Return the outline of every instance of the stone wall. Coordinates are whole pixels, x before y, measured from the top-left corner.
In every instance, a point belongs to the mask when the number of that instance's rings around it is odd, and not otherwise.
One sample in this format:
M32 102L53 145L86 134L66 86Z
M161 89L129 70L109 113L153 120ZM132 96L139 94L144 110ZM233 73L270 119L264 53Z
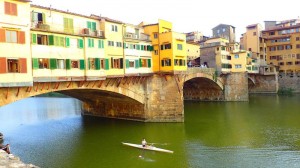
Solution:
M19 157L17 157L12 154L8 154L4 151L0 149L0 168L38 168L37 166L30 164L26 164L21 161Z
M295 75L293 76L287 76L283 75L278 77L279 89L291 89L296 93L300 93L300 76Z
M224 91L225 101L249 101L248 84L248 74L246 73L230 73L225 76L225 87Z
M272 75L263 75L255 74L251 75L250 73L249 78L249 93L277 93L278 89L278 79L276 74Z

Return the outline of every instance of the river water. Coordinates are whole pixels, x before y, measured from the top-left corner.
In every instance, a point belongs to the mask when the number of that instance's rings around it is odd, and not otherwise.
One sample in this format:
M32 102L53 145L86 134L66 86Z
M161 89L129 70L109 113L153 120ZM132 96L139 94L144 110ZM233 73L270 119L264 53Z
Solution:
M0 108L0 130L5 136L4 144L10 143L12 153L20 157L22 161L42 167L57 168L97 168L151 168L155 167L160 168L214 168L223 167L227 168L238 167L246 168L261 167L280 168L284 167L295 168L300 167L300 95L278 97L274 95L255 95L250 97L250 102L185 102L185 123L146 123L81 116L80 112L81 108L80 101L70 98L45 98L39 97L25 99ZM121 142L141 143L142 138L158 147L175 151L171 154L148 151L143 151L122 145Z

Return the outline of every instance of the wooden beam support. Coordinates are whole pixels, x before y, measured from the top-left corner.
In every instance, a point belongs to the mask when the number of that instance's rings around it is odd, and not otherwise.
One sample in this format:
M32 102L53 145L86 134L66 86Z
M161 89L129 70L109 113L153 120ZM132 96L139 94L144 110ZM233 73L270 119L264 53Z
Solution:
M69 88L72 82L73 81L70 81L67 86L67 88Z
M45 84L44 82L42 85L41 91L43 91Z
M47 88L48 91L50 88L51 83L49 81Z
M18 96L20 91L20 87L18 87L16 95L17 98Z
M180 88L178 82L176 78L176 76L174 76L174 79L176 83L178 89L178 93L181 93Z
M106 88L108 86L111 80L112 79L108 79L108 83L107 81Z
M98 85L98 88L100 88L105 80L101 80Z
M39 84L37 81L36 85L36 89L35 87L34 91L37 92Z
M7 99L8 99L9 89L7 86L7 91L5 97Z
M26 92L31 92L32 88L33 87L27 87Z
M86 87L88 87L90 83L90 81L88 81Z
M93 89L94 87L96 83L96 82L95 80L92 86Z
M124 77L120 78L120 79L117 84L117 87L119 87L122 82L122 81Z
M114 85L119 78L116 78L111 85L112 87Z

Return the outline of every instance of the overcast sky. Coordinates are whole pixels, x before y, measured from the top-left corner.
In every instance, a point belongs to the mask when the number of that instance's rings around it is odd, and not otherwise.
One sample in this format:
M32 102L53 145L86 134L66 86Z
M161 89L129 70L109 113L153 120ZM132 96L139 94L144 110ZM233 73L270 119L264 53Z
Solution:
M264 21L268 21L273 20L278 21L298 18L300 15L299 5L296 5L297 0L288 1L247 0L249 1L241 0L204 0L151 0L147 1L143 0L32 0L32 4L48 7L51 5L54 8L62 10L68 10L75 13L87 15L94 14L107 17L127 23L138 24L143 21L147 23L157 23L158 19L161 19L169 21L173 23L173 31L184 33L195 31L201 32L207 36L212 36L212 29L220 23L232 25L237 28L236 29L237 42L241 34L245 32L247 25L259 23L264 27Z

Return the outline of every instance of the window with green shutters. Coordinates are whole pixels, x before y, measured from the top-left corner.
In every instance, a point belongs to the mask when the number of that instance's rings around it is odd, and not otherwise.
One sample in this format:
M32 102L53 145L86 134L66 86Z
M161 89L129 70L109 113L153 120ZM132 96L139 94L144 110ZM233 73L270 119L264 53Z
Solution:
M65 38L65 44L66 42L65 46L67 47L70 47L70 38L68 37Z
M129 61L130 60L126 59L126 68L129 68Z
M87 21L87 29L88 27L91 31L95 31L96 29L96 22Z
M139 60L135 60L135 68L139 68Z
M105 59L105 70L109 70L109 59Z
M98 40L98 48L104 48L104 41L102 40Z
M94 48L94 39L88 38L88 47L90 48Z
M36 44L37 42L37 34L31 34L31 38L33 38L31 40L32 44Z
M83 48L83 39L77 39L77 47L81 49Z
M71 69L71 60L70 59L66 59L66 69L69 70Z
M151 65L151 59L148 59L148 66L150 69Z
M96 70L100 70L100 58L95 58L95 66Z
M54 35L49 35L48 38L48 44L51 46L55 45L54 44Z
M139 50L140 50L140 45L136 45L136 49Z
M141 45L141 50L144 50L144 45Z
M57 69L57 60L54 58L50 58L50 68L51 70L56 69Z
M39 69L39 63L38 58L32 58L33 65L32 63L33 66L33 69Z
M80 70L84 70L85 68L85 60L82 59L78 62L80 62Z

